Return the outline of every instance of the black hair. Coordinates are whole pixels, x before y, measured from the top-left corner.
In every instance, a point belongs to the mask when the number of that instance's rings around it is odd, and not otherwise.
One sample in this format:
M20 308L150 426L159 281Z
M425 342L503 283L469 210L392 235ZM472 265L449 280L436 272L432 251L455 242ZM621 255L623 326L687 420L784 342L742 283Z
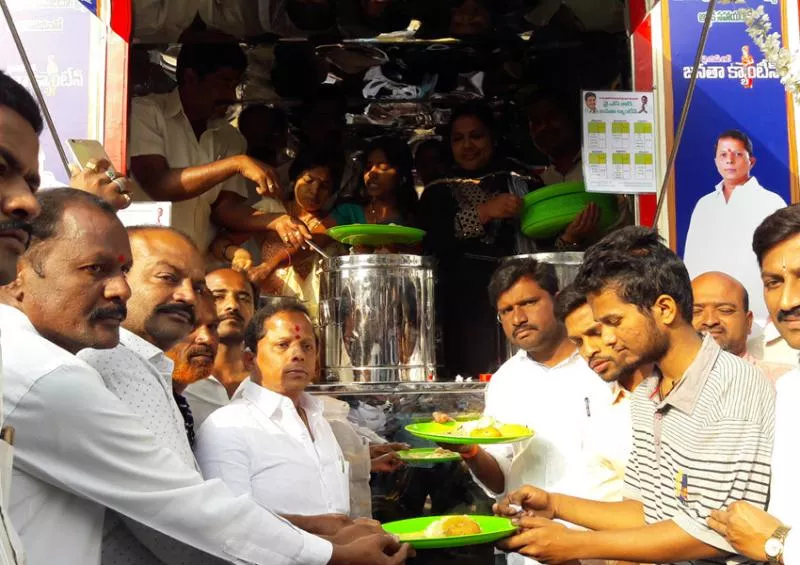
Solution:
M276 129L288 129L288 118L286 112L282 109L278 107L261 104L249 104L241 111L238 117L238 121L240 129L243 123L259 114L267 116L275 122Z
M753 156L753 145L752 141L748 135L741 131L736 129L731 129L723 132L718 136L715 145L715 152L717 151L719 143L722 139L734 139L743 143L749 155Z
M497 140L497 121L491 107L485 102L481 100L475 100L462 103L452 111L446 134L446 138L449 142L454 123L459 119L466 116L475 117L488 129L493 140Z
M41 246L50 241L58 239L61 235L61 230L66 209L72 205L83 205L95 208L103 212L108 216L117 219L116 210L104 200L88 192L70 188L58 188L38 192L37 199L41 208L40 214L30 221L31 234L29 247L25 253L34 270L39 276L43 276Z
M293 300L273 301L260 308L253 317L245 332L244 342L246 347L253 353L257 353L258 343L265 337L265 325L267 321L276 315L283 312L295 313L299 313L304 315L311 319L308 309L298 301Z
M584 96L584 101L588 101L590 97L591 98L595 98L597 97L595 93L593 92L586 92Z
M563 323L567 317L581 307L588 304L586 292L576 284L572 283L561 289L556 297L555 306L555 312L557 319Z
M555 269L553 265L528 258L519 258L505 261L494 271L488 286L489 299L493 307L496 307L499 298L522 279L527 278L538 284L544 290L555 298L559 290L559 284Z
M497 145L500 139L500 135L497 121L493 111L489 104L482 100L474 100L465 102L455 108L452 112L448 123L443 132L445 156L451 164L458 166L453 155L451 139L455 122L461 118L466 117L474 117L486 127L489 136L495 144L495 148L493 158L496 161L499 157L499 152Z
M287 193L289 196L294 195L294 185L303 172L316 167L325 167L330 171L331 179L332 195L334 195L339 191L340 185L340 167L334 161L330 154L309 150L304 150L299 153L290 166L288 173L290 182Z
M238 43L230 42L217 42L215 43L188 43L183 45L180 50L177 61L176 72L177 81L179 85L183 84L185 79L185 73L188 69L192 69L200 79L221 69L231 69L243 73L247 66L247 57Z
M563 91L556 88L552 89L540 89L523 97L522 103L525 109L529 112L535 104L543 102L548 104L567 119L573 126L576 131L580 131L581 116L580 105L576 103L575 98L579 96L579 93L574 91Z
M766 218L762 222L755 231L753 237L752 247L760 267L763 263L764 256L773 248L791 238L800 235L800 204L792 204L776 211Z
M664 245L657 232L649 228L638 226L629 226L611 233L587 250L576 282L586 294L600 292L611 285L621 299L638 307L643 312L647 314L660 295L667 295L673 298L684 321L691 323L693 315L693 298L690 278L683 262L673 251Z
M206 269L206 277L216 272L226 270L232 271L237 273L244 277L248 284L252 295L254 306L257 310L260 298L260 287L255 282L251 281L247 275L236 270L229 266L219 267L212 266Z
M36 101L32 95L19 83L6 74L0 71L0 106L4 106L9 108L24 118L31 126L38 136L42 133L44 126L42 115Z
M395 168L400 178L400 183L396 190L396 202L401 217L407 221L412 221L416 216L416 211L418 204L418 195L415 187L413 173L413 160L411 152L406 142L400 139L389 136L382 136L369 142L359 157L362 170L366 171L366 166L370 153L379 150L384 152L390 165ZM360 184L362 193L366 199L366 188L364 184L362 175Z

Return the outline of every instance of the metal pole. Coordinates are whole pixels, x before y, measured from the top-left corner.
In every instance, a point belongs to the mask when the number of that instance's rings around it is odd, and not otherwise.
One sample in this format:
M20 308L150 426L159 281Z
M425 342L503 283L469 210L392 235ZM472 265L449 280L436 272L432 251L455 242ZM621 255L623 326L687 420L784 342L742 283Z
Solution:
M665 201L664 197L667 189L671 173L674 166L687 119L697 80L697 75L713 18L713 14L717 0L710 0L708 6L697 50L687 92L686 98L684 102L678 126L671 151L669 156L664 178L658 197L655 218L656 226Z
M50 113L35 76L31 65L6 2L6 0L0 0L0 5L21 59L27 75L33 89L46 122L50 133L53 137L61 161L68 178L70 176L69 161L62 145Z

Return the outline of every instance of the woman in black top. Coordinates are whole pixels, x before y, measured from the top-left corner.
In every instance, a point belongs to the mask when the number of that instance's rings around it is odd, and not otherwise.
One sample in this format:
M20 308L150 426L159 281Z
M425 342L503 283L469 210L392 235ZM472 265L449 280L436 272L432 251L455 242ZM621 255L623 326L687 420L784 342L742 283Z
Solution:
M495 370L501 361L499 336L497 330L495 305L489 304L487 293L488 282L500 259L521 252L533 251L535 247L527 247L525 239L519 232L518 216L522 208L522 196L542 184L538 177L515 174L496 149L497 142L491 109L483 103L470 103L454 110L447 137L454 164L450 177L430 184L423 193L419 209L419 226L426 230L425 251L438 259L436 300L442 334L444 377L473 376Z

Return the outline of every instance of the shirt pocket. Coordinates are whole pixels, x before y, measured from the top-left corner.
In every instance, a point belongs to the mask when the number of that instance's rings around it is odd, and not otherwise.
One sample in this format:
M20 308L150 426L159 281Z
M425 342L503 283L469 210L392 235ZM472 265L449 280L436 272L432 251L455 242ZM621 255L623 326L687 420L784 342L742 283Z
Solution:
M336 513L349 514L350 510L350 463L346 461L343 457L340 457L322 464L322 478L325 485L328 498L327 503L330 512Z

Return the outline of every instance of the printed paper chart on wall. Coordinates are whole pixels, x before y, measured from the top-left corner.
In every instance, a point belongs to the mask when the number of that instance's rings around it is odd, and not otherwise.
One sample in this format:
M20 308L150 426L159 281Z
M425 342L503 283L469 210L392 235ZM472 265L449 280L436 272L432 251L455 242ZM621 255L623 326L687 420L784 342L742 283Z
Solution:
M581 109L583 117L583 137L582 158L584 178L587 191L609 193L642 193L655 192L657 188L655 168L654 109L652 92L582 91L581 96Z

